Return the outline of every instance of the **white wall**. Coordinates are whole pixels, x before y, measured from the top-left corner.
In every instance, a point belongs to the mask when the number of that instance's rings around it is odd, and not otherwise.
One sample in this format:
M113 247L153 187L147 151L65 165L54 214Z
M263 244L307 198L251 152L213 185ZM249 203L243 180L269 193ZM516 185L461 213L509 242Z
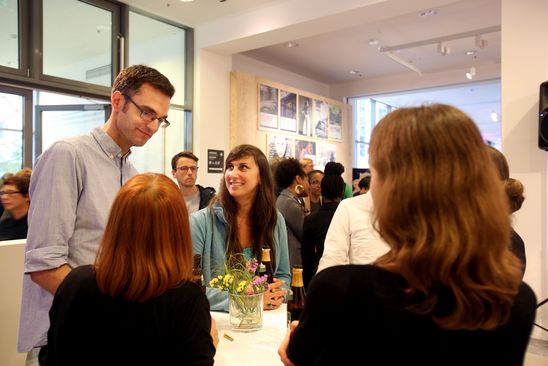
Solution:
M211 186L217 190L223 174L207 174L207 149L225 150L225 158L229 151L230 131L229 114L230 92L230 73L232 66L231 57L217 54L197 47L195 55L195 80L194 92L195 98L193 139L194 143L193 150L200 160L198 165L200 166L197 183L203 186Z
M511 176L522 181L525 186L525 194L526 198L522 207L515 215L515 228L525 241L527 264L525 281L531 285L540 301L548 297L548 282L547 259L548 255L547 234L547 164L546 153L537 147L538 138L539 84L548 79L548 29L545 24L548 13L548 0L525 0L517 2L513 0L502 0L502 32L501 36L502 52L502 125L503 151L509 162ZM547 328L548 320L548 304L537 313L537 322ZM548 334L536 328L534 335L548 340Z
M239 71L283 84L315 94L327 97L330 97L330 87L329 85L277 67L271 65L246 56L241 54L236 54L232 56L233 71Z

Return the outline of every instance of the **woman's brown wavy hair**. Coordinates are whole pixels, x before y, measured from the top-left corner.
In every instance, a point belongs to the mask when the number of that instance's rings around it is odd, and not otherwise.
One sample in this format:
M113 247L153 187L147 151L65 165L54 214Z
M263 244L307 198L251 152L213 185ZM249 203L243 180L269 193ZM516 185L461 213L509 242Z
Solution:
M520 262L509 250L510 222L506 197L479 131L473 121L461 111L451 106L438 104L413 108L400 108L389 114L373 129L370 146L370 164L375 170L373 196L375 200L376 227L392 250L378 259L376 265L400 274L407 280L409 293L422 298L409 309L417 313L430 315L439 326L446 329L492 329L507 321L520 283ZM445 312L446 300L451 304Z
M135 176L122 187L112 206L105 231L95 264L97 282L101 291L114 297L121 296L126 300L144 302L157 296L191 278L192 264L192 245L187 210L182 194L176 184L167 175L148 173Z

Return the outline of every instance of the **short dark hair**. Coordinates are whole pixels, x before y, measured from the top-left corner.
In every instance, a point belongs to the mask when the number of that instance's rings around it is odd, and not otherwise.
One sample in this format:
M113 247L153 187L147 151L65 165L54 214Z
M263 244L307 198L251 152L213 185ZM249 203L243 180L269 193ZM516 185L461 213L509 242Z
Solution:
M371 176L367 175L368 176L365 176L361 179L360 180L358 184L358 187L361 189L365 188L369 189L370 184Z
M323 178L320 184L321 190L321 195L326 199L334 200L343 198L345 189L345 183L343 179L340 175L328 174L323 176Z
M4 180L6 181L2 184L7 185L12 185L16 187L19 192L20 193L24 195L28 194L30 180L30 176L12 176Z
M275 180L277 184L280 188L284 189L290 186L293 182L296 176L307 177L299 161L294 158L288 158L279 162L276 167L275 174Z
M112 88L112 92L119 91L123 94L131 95L139 89L145 83L149 84L153 87L167 96L172 98L175 92L175 88L171 83L168 78L155 69L144 65L132 65L120 71L115 80Z
M345 171L344 167L341 163L337 162L328 162L325 166L324 170L324 174L327 175L331 175L329 174L336 175L342 175Z
M188 158L193 160L197 163L199 159L193 153L189 151L184 151L182 152L177 153L179 154L174 155L171 161L171 164L172 170L176 170L177 166L176 167L177 161L181 158Z

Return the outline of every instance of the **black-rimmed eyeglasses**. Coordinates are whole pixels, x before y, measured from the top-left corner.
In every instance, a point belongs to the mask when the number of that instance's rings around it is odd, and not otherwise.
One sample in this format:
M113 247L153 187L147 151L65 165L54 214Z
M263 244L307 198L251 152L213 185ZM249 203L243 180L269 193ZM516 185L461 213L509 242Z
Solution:
M148 111L144 109L135 102L130 96L126 94L121 94L130 101L140 112L140 117L144 120L150 123L156 120L159 122L160 127L165 128L169 126L170 122L164 117L158 117L152 112Z
M5 196L3 195L10 196L21 193L20 191L0 191L0 196Z
M179 166L181 167L177 167L176 169L184 173L188 172L189 170L193 173L195 173L198 169L198 167L196 166Z

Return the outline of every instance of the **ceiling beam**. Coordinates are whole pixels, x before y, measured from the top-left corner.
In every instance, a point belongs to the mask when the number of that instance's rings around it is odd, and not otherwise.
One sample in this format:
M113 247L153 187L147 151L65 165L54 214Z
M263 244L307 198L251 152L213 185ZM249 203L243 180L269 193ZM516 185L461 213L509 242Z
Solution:
M394 46L389 46L378 48L381 53L401 50L411 48L419 47L427 45L436 44L444 42L476 36L489 33L500 32L502 26L499 25L495 26L479 29L461 33L439 37L425 40L408 43Z

